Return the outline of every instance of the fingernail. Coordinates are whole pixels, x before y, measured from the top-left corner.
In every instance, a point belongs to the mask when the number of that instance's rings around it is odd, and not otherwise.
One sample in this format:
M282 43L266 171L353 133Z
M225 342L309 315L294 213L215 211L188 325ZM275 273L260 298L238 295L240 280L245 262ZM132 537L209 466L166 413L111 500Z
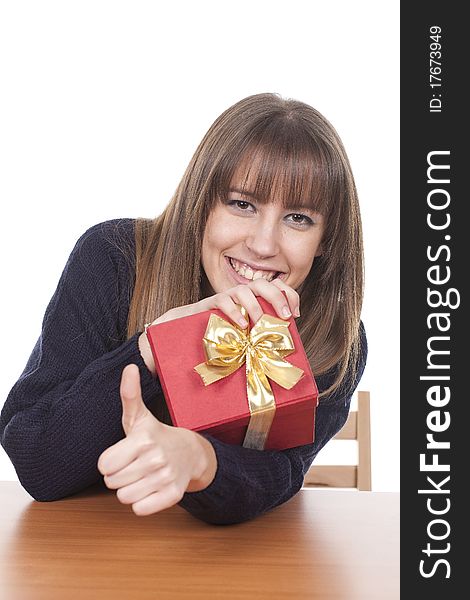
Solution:
M291 313L288 307L286 306L285 305L282 309L282 313L284 317L290 317L291 315Z
M239 325L243 328L246 328L248 326L248 322L243 318L240 318L238 321Z
M300 311L298 307L296 307L294 311L295 318L296 317L300 317Z

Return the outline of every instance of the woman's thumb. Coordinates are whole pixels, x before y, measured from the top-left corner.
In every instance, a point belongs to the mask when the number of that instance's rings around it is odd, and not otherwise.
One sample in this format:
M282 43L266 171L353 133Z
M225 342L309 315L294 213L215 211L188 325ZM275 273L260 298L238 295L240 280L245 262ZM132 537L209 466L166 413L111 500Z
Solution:
M140 380L140 375L138 366L134 364L129 364L124 369L121 377L120 392L123 412L122 415L122 424L126 435L128 435L132 429L139 420L147 415L148 411L143 401L142 396Z

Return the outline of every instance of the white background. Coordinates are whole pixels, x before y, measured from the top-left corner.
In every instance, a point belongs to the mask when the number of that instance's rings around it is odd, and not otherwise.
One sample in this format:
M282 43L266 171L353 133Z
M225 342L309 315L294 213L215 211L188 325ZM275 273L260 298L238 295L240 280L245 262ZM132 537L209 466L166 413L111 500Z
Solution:
M399 2L267 0L146 2L142 1L17 1L0 3L0 196L2 204L1 264L2 276L2 321L0 407L19 376L40 333L43 314L75 242L88 227L105 219L157 215L169 200L195 148L214 119L231 104L248 95L267 91L302 100L319 109L333 124L343 140L351 162L361 202L366 250L366 292L363 317L369 340L369 361L359 389L371 390L373 490L396 492L399 488L399 101ZM16 479L16 474L5 452L0 448L0 480ZM345 452L332 447L335 441L323 451L317 462L327 462L330 455Z

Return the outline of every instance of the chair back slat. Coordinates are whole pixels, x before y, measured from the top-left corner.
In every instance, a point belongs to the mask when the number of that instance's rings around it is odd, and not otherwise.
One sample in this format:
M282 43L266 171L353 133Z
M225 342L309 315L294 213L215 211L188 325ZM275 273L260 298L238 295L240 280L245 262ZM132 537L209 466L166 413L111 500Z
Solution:
M357 465L312 465L304 478L304 487L322 487L355 488L359 490L368 491L372 490L371 481L371 445L370 422L370 393L366 391L357 391L358 403L356 411L351 411L343 428L334 436L333 440L356 440L358 447L358 458Z

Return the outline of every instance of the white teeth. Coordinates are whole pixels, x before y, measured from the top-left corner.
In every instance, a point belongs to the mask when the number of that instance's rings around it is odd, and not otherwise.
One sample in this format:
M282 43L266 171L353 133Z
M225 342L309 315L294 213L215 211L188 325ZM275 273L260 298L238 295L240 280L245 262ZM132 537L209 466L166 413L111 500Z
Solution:
M264 278L268 281L272 281L274 278L277 272L273 271L266 271L258 270L254 271L252 268L247 265L241 263L235 259L229 258L230 263L236 272L245 278L249 280L255 280L260 278Z

